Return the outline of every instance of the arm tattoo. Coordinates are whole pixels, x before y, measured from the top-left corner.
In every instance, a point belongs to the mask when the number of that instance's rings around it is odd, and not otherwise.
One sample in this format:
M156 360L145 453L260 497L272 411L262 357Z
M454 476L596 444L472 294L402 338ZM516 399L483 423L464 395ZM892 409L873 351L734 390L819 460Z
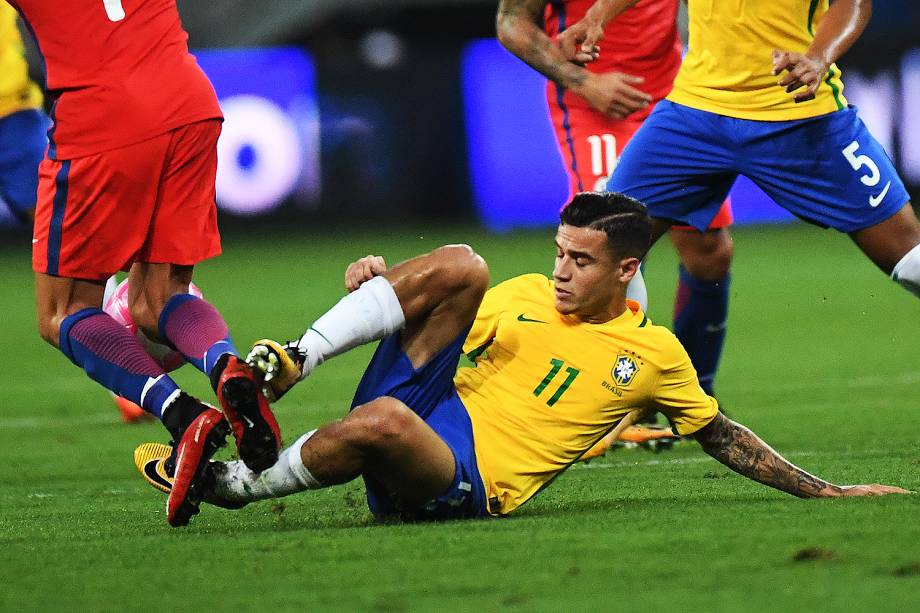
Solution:
M587 71L566 60L550 38L545 34L540 24L546 0L502 0L499 5L496 22L500 40L514 54L544 76L563 87L570 88L583 84L587 78Z
M720 413L711 423L696 433L695 437L701 445L706 453L738 473L751 479L794 495L805 498L834 495L840 492L840 488L797 467L786 460L748 429L730 420Z

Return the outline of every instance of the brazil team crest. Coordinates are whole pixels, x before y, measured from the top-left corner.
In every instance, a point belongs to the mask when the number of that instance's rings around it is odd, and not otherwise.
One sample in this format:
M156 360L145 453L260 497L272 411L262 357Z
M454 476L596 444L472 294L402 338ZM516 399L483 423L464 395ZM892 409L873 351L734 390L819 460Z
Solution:
M624 387L629 385L634 379L639 370L637 362L633 357L621 354L617 356L615 364L611 372L611 375L618 386Z

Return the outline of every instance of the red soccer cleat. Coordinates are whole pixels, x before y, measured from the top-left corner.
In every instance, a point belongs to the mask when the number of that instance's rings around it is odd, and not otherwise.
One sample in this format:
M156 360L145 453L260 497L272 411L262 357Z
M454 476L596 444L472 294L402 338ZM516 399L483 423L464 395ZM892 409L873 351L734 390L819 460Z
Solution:
M167 504L167 518L170 525L176 527L187 525L192 517L199 512L199 506L202 495L202 480L211 457L223 446L229 429L222 413L216 409L209 408L198 416L189 426L184 433L177 449L177 455L174 480Z
M221 374L217 387L217 395L226 418L229 423L237 443L237 448L240 458L251 471L259 472L273 465L277 460L281 442L280 428L261 389L262 383L254 374L246 362L234 356L230 356Z

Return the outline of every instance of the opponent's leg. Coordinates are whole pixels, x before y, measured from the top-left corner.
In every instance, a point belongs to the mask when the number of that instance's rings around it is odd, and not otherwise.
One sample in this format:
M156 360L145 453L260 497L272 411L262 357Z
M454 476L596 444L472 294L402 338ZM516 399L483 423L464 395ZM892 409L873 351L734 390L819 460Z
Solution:
M687 351L697 371L700 384L707 394L713 395L713 383L725 339L730 285L730 265L733 253L732 239L726 227L702 232L691 229L673 229L669 235L681 259L678 287L674 310L674 332Z
M90 377L111 391L130 400L160 419L177 440L191 421L203 410L200 403L180 391L178 387L148 354L134 335L100 309L104 287L102 283L53 276L36 272L36 295L40 333L45 340L58 348L75 364L85 370Z
M895 281L916 295L920 296L920 224L909 202L893 216L878 224L850 234L855 243L879 268L891 276Z
M207 301L188 293L194 267L155 263L134 263L129 274L129 304L133 320L149 339L174 346L188 362L210 377L219 358L225 354L238 355L230 337L228 327L220 313ZM212 377L212 384L216 384L216 377Z
M390 397L382 397L352 410L343 420L331 423L305 435L284 451L275 465L258 475L238 462L216 467L214 491L218 498L233 502L247 502L345 483L363 475L373 479L381 484L407 507L427 502L442 494L453 482L455 470L455 459L449 447L421 418L400 401Z
M208 376L234 433L241 458L254 470L261 470L275 463L281 442L280 429L260 389L261 385L244 361L239 360L224 319L214 307L203 299L188 293L194 267L154 263L135 263L130 272L129 301L132 317L140 329L151 338L169 344L182 354L185 359Z

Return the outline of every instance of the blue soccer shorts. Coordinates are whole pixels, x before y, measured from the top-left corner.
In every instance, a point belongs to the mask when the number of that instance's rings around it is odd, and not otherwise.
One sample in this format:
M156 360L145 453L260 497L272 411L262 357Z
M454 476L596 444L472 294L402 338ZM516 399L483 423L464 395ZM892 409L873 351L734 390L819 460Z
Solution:
M808 119L781 121L756 121L728 117L663 100L659 103L624 151L606 189L621 192L645 203L652 217L675 220L705 230L715 216L738 174L745 175L765 191L776 203L807 222L849 233L876 225L898 212L910 199L889 157L863 124L854 107Z
M441 496L418 508L407 509L399 506L388 490L372 479L365 477L368 505L373 514L379 517L397 515L414 519L431 520L482 517L487 515L486 495L476 462L472 426L468 413L458 395L453 381L464 341L470 329L466 329L449 344L419 369L415 369L402 348L398 332L381 341L359 384L352 405L352 409L382 396L392 397L401 401L426 422L452 451L456 467L453 483Z
M26 213L35 208L37 195L38 179L38 169L48 143L46 134L49 126L49 120L43 112L36 110L23 110L0 118L0 197L20 219L27 221Z

